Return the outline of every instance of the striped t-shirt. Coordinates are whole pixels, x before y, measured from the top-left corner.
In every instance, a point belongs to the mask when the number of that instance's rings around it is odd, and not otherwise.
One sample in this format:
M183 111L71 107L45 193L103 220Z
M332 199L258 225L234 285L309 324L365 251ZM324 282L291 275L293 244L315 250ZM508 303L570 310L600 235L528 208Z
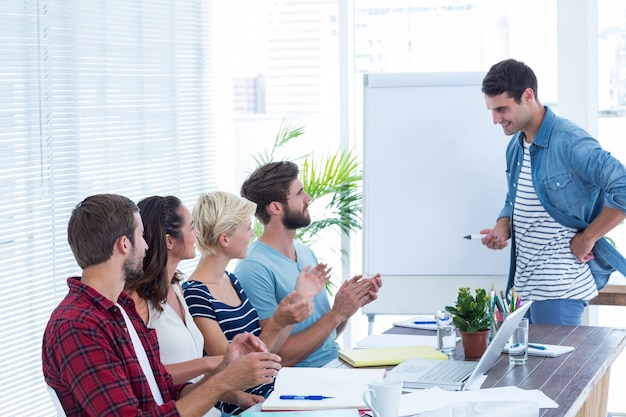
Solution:
M516 259L514 284L516 290L524 299L539 300L568 299L589 300L597 295L596 285L587 263L581 263L570 250L570 241L577 232L576 229L566 227L560 224L550 216L540 202L533 186L529 150L531 145L524 142L524 157L518 181L512 221L515 233Z
M260 336L261 328L257 312L251 304L238 280L233 274L226 272L235 290L239 295L242 304L235 307L224 303L214 297L206 285L200 281L192 280L187 281L182 284L185 299L192 317L203 317L217 321L229 343L238 333L249 332L256 336ZM267 397L273 388L273 384L264 384L243 391L253 394ZM215 406L226 414L238 414L244 411L237 406L219 401Z

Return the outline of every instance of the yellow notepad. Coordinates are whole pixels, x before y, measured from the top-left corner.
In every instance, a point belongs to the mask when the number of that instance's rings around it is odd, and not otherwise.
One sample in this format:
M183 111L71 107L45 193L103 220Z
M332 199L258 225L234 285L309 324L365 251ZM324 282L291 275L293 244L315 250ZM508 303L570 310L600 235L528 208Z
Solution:
M396 365L411 357L430 359L448 360L448 356L430 346L420 345L418 346L405 346L381 348L375 348L344 350L339 352L339 358L343 360L354 367L377 366L387 366Z

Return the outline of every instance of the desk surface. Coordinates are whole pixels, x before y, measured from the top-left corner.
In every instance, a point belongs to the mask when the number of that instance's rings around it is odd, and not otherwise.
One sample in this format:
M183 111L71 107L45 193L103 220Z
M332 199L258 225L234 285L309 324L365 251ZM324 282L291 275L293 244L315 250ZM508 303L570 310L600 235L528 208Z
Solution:
M611 305L626 306L626 284L620 284L619 285L613 284L609 284L599 292L598 296L591 300L590 303L592 305Z
M559 404L559 409L540 409L540 417L571 417L583 415L598 415L580 412L593 391L603 384L607 384L609 368L626 345L626 329L582 326L577 327L538 325L530 325L529 340L533 343L557 344L575 346L576 350L569 354L555 358L545 358L530 356L526 366L509 366L507 355L502 354L495 365L487 374L487 378L481 387L486 388L516 385L524 389L538 389ZM399 327L394 327L385 333L400 334L433 334L433 332ZM456 359L463 360L464 356L461 342L457 343ZM327 366L349 366L338 359ZM602 390L609 389L605 385ZM595 408L595 414L599 409Z

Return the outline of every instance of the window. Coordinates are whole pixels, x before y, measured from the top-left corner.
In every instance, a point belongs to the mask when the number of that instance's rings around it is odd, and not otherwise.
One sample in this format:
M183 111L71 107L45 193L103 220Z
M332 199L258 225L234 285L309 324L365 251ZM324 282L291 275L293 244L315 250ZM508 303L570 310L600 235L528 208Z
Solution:
M598 0L598 133L598 139L603 147L624 163L626 163L626 149L624 145L623 133L626 127L626 0ZM626 248L626 228L623 224L612 230L608 236L613 239L619 249Z
M53 409L44 387L40 361L42 334L50 313L67 292L66 277L80 274L66 240L67 221L74 205L88 195L101 192L124 194L135 201L150 195L175 194L191 207L200 192L215 187L209 96L211 86L203 18L206 2L199 0L119 0L68 2L64 0L3 0L0 4L0 56L0 191L2 195L0 223L0 266L4 272L0 294L0 387L3 415L52 415Z

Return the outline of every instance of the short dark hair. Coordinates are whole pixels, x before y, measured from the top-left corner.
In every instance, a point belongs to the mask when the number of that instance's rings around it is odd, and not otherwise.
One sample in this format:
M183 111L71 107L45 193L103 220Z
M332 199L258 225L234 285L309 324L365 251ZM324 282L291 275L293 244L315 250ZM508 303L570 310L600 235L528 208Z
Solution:
M537 84L537 79L535 74L532 69L523 62L512 59L508 59L493 65L483 79L482 84L482 92L486 95L491 97L499 95L505 92L519 104L523 93L528 87L533 90L535 97L538 97Z
M174 196L152 196L143 199L138 203L144 228L144 239L148 246L143 262L144 273L142 277L126 282L125 290L135 291L143 299L150 302L158 311L162 311L162 304L166 299L170 284L181 280L179 271L175 271L174 277L169 277L167 271L168 252L166 240L166 233L176 240L182 237L183 218L179 211L182 204L181 200Z
M126 197L113 194L98 194L86 198L73 209L68 223L67 234L68 242L78 264L82 269L105 262L112 256L115 243L120 237L126 236L134 247L135 241L135 229L138 225L134 216L139 210L136 204Z
M288 161L268 163L259 167L244 181L240 192L241 196L257 204L255 215L262 224L268 224L271 217L267 211L267 207L270 203L275 201L285 203L289 193L289 188L292 182L298 178L299 172L299 168L295 163Z

